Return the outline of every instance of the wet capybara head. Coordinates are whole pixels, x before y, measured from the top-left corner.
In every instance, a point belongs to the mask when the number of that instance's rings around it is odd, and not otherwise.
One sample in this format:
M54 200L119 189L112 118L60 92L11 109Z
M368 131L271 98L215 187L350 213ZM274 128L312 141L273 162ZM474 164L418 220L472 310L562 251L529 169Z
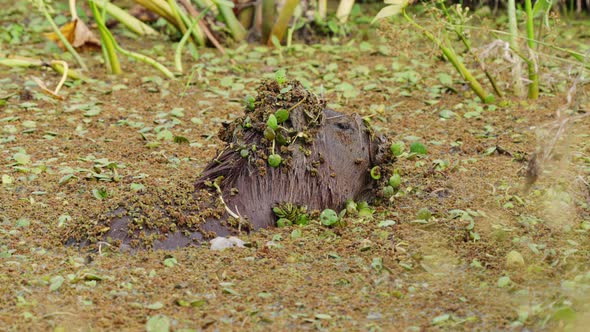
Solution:
M140 198L104 215L102 219L109 229L98 237L118 240L125 245L170 249L190 245L215 236L221 236L274 226L277 218L272 208L286 203L311 210L341 209L349 198L356 201L370 199L378 185L370 176L370 169L385 162L385 139L370 128L360 116L341 113L325 108L325 102L309 92L296 80L282 84L268 82L261 85L256 99L250 101L245 114L224 127L218 136L225 142L224 149L206 166L190 194L181 195L181 199L149 200L149 204Z
M226 150L213 162L207 166L202 176L197 183L197 189L205 188L210 182L223 177L219 183L227 207L239 216L248 220L247 227L253 229L265 228L274 225L277 220L271 208L281 203L290 203L297 206L304 206L310 209L340 209L348 199L359 200L369 199L375 184L368 170L379 161L383 138L370 133L367 127L358 115L347 115L330 110L323 110L323 120L311 138L310 143L296 142L290 147L291 153L286 166L275 167L249 162L247 158L242 157L239 151L231 149ZM252 144L261 140L257 135L244 137ZM215 233L226 235L223 229ZM294 113L301 111L295 108Z

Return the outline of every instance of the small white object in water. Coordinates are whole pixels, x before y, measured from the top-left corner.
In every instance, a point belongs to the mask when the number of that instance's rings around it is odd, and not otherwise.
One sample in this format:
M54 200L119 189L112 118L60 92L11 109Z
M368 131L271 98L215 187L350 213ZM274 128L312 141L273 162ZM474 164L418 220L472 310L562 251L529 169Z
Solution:
M211 245L210 250L223 250L227 248L236 247L244 247L245 242L238 238L234 236L230 236L229 238L221 237L217 237L211 240L210 241Z

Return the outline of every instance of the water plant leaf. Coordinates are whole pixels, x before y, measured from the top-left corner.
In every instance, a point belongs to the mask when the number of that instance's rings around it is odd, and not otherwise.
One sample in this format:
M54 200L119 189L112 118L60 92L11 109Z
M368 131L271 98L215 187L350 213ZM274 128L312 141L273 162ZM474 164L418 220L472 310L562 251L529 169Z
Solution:
M401 177L398 173L394 173L389 179L389 185L394 189L400 188L399 187L401 183Z
M172 267L177 264L178 264L177 259L173 257L168 257L170 258L166 258L163 263L166 267Z
M280 164L282 159L280 155L276 154L271 154L268 158L268 162L271 167L278 167Z
M323 225L327 226L331 226L335 224L339 221L338 215L334 210L330 209L326 209L321 212L320 216L320 220Z
M418 142L415 142L410 145L410 152L418 154L426 155L427 153L427 149L422 143Z
M274 114L270 114L268 119L266 125L267 123L267 126L274 130L277 130L278 128L278 121L275 115Z
M30 155L27 155L29 154L18 152L20 153L16 153L13 155L13 159L20 165L26 165L30 163L31 159Z
M149 332L168 332L170 329L170 320L167 316L163 315L157 315L149 318L146 324L146 331Z
M276 111L274 115L276 119L277 123L281 124L288 120L289 116L289 111L288 111L285 109L280 109Z
M390 147L390 149L392 153L394 156L398 156L402 154L403 153L405 149L405 145L403 142L399 141L398 142L392 143Z
M280 85L284 84L286 81L286 70L284 69L280 69L275 72L275 78L276 82Z
M50 280L50 291L55 291L59 289L62 285L65 279L61 276L58 275L53 277Z

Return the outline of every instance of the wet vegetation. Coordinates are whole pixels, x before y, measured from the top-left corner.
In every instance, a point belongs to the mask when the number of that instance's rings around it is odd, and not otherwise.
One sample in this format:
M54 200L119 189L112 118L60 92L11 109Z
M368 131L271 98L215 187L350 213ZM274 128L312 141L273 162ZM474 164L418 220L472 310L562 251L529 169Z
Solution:
M392 0L384 4L318 1L309 3L260 1L258 7L222 1L171 1L0 2L0 174L0 330L119 330L178 331L221 330L556 330L583 331L590 320L588 302L590 295L590 119L587 2L501 2L469 4L471 9L442 2L413 4ZM305 199L272 199L290 185L300 188ZM268 190L276 190L259 211L253 200ZM217 235L234 235L224 244L207 242ZM249 190L254 181L265 181L263 191ZM187 242L192 231L201 237Z

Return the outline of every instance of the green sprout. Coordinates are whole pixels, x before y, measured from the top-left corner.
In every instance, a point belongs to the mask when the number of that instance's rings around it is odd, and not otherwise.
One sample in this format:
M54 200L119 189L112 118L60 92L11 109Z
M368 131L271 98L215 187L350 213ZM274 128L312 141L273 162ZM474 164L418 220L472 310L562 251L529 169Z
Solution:
M371 169L370 174L373 180L379 180L381 177L381 168L378 166L376 166Z
M278 124L282 124L283 123L289 119L289 111L285 109L280 109L276 111L274 115L276 118Z
M268 158L268 162L270 166L275 168L280 166L282 159L280 155L278 154L271 154Z
M275 72L275 78L276 82L280 85L283 85L285 82L286 84L286 73L285 69L280 69Z
M267 123L267 126L275 131L278 129L278 122L276 117L274 114L270 114L268 119L266 125Z
M253 111L255 108L255 98L250 95L247 95L244 100L247 108L248 110ZM249 119L248 117L247 119Z
M403 142L399 141L398 142L392 143L390 147L390 151L392 152L393 156L399 156L403 153L405 149L405 145Z
M286 218L281 218L277 220L277 227L282 227L291 226L292 224L291 220L290 220Z
M357 204L358 214L359 217L372 217L374 211L373 209L369 207L368 203L366 201L362 201Z
M323 226L332 226L336 225L339 221L340 219L338 215L334 210L330 209L326 209L321 212L320 216L320 220Z
M410 152L413 153L424 155L428 154L426 146L419 142L415 142L411 144L410 148Z
M396 171L389 179L388 184L389 182L389 187L390 185L393 189L397 189L400 187L401 183L401 177Z

